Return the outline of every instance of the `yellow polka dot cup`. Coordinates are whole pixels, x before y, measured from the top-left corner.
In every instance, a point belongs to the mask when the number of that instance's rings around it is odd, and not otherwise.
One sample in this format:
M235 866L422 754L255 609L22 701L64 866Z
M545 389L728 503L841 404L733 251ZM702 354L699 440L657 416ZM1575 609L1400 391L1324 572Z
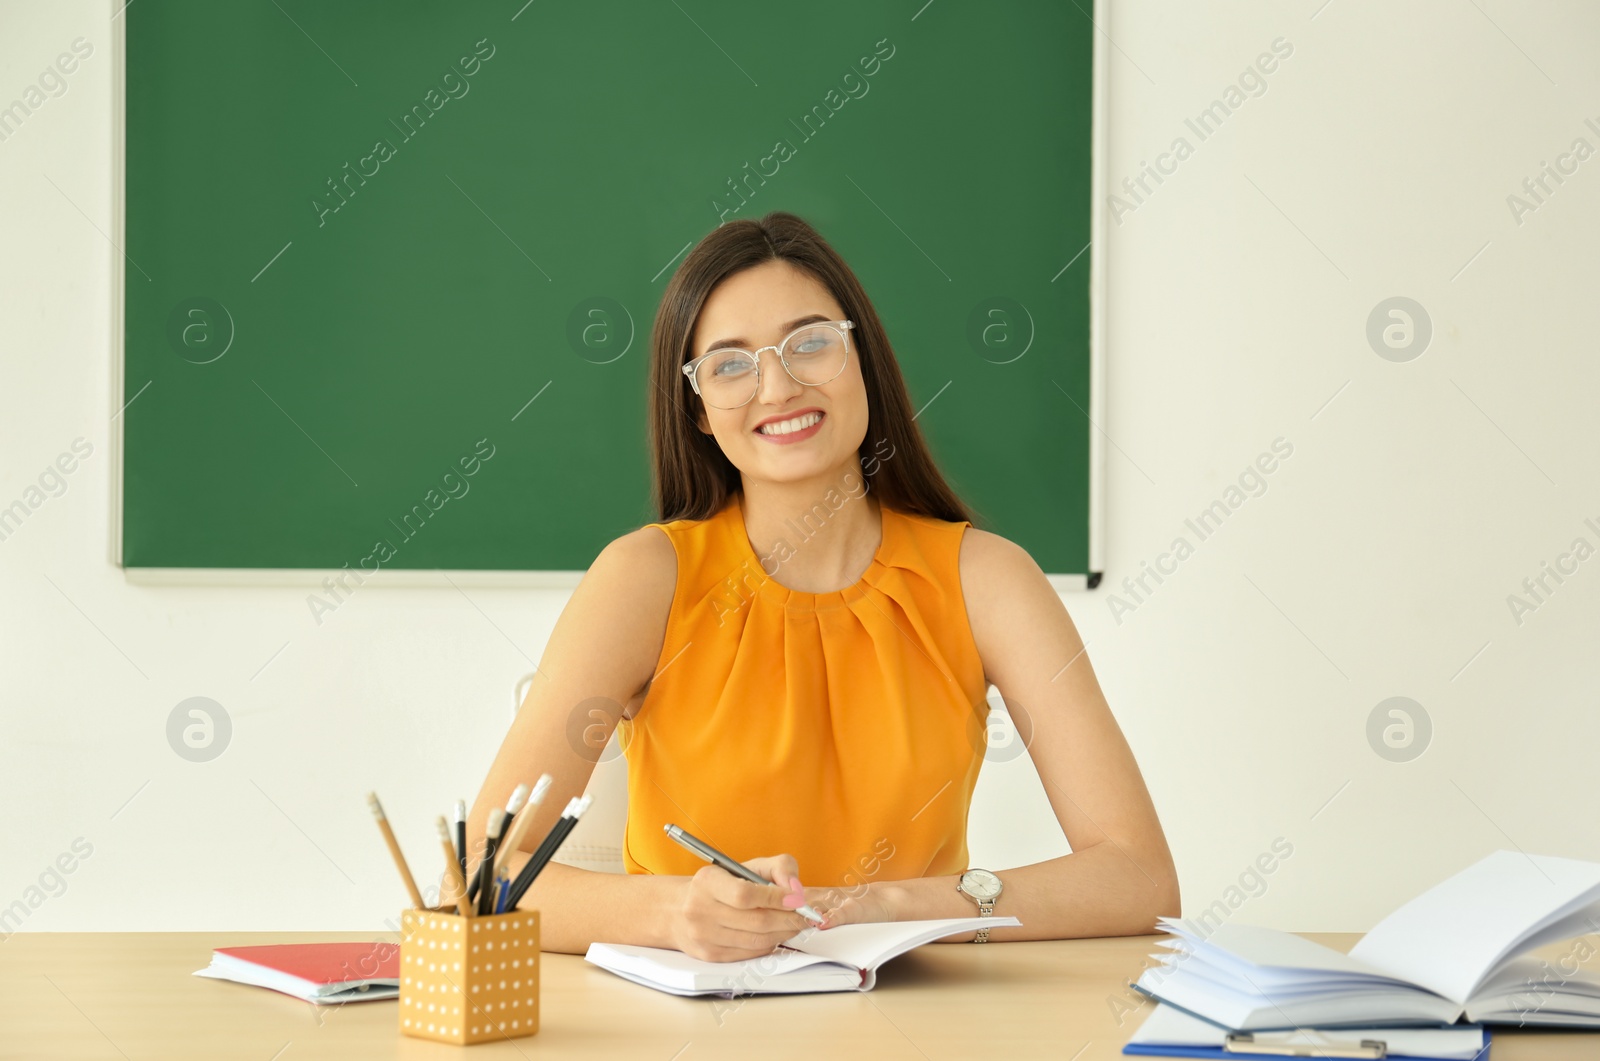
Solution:
M538 910L518 910L502 914L465 918L454 909L407 909L402 914L399 1021L401 1034L462 1045L534 1035L539 1029L540 924Z

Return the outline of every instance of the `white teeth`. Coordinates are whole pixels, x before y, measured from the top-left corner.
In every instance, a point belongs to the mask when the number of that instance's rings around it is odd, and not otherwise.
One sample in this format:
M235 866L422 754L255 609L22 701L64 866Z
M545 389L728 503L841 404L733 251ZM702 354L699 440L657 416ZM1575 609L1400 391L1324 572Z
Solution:
M759 429L761 433L769 435L782 435L805 429L817 423L821 418L821 413L811 413L794 419L765 425Z

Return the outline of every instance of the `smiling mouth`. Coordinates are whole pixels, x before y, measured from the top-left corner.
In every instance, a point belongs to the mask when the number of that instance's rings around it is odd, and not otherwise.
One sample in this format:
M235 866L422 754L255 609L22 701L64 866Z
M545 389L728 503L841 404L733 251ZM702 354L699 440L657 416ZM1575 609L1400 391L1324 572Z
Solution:
M756 429L756 433L769 437L779 438L808 431L821 423L826 414L821 412L811 412L796 417L763 425Z

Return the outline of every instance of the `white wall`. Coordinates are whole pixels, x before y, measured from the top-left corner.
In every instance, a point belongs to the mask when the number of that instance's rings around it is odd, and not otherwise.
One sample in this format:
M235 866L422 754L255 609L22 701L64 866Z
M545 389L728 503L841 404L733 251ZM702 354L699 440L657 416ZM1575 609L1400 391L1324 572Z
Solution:
M1506 198L1580 137L1600 149L1600 10L1586 4L1308 2L1211 11L1144 0L1101 12L1110 64L1109 182L1115 187L1183 135L1195 151L1109 233L1107 585L1065 598L1153 791L1179 864L1188 913L1215 901L1280 836L1294 849L1234 917L1301 930L1361 930L1411 893L1496 847L1600 859L1594 804L1600 558L1588 561L1519 626L1506 598L1580 536L1600 546L1600 472L1593 415L1600 160L1587 161L1519 224ZM471 797L509 718L512 685L537 659L566 594L500 590L366 589L318 629L299 590L131 587L107 560L112 468L112 28L108 3L4 3L0 5L0 103L13 98L80 35L95 51L55 97L0 144L0 369L0 505L10 504L80 435L95 451L0 549L0 796L7 810L0 907L20 897L78 837L93 847L25 929L379 928L403 900L361 800L377 788L417 858L434 845L425 825L445 795ZM973 824L973 861L999 869L1066 850L1026 758L984 774ZM226 755L205 765L182 761L166 744L165 721L178 701L202 694L225 705L235 727ZM1366 719L1380 701L1403 694L1421 703L1434 724L1431 745L1413 762L1389 763L1368 746ZM1421 302L1435 331L1425 354L1405 364L1379 358L1364 337L1371 309L1398 294ZM1280 435L1294 454L1204 543L1184 526ZM1279 36L1294 50L1204 143L1185 126ZM1183 533L1198 547L1154 593L1118 623L1110 593Z

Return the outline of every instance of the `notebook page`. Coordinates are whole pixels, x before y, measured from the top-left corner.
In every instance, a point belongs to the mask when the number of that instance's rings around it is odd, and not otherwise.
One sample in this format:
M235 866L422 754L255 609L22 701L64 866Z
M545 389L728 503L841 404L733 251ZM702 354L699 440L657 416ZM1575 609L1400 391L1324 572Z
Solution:
M1474 990L1519 941L1571 907L1592 903L1600 889L1600 863L1498 850L1404 904L1377 924L1349 953L1352 957L1419 984L1463 1006Z
M1183 938L1207 947L1219 949L1233 958L1264 969L1281 970L1285 975L1271 978L1274 983L1291 983L1297 980L1326 980L1332 978L1347 978L1354 982L1392 979L1390 974L1371 965L1295 934L1266 927L1225 921L1202 941L1164 917L1160 923Z
M586 953L586 959L616 972L627 972L658 986L691 990L704 990L707 986L724 987L742 986L747 988L784 973L828 962L826 958L783 949L758 958L729 962L713 962L697 959L678 950L618 944L592 943Z
M1020 926L1021 922L1013 916L978 917L853 924L842 925L823 930L805 929L783 944L808 954L866 969L874 969L891 959L922 944L947 936L988 927Z

